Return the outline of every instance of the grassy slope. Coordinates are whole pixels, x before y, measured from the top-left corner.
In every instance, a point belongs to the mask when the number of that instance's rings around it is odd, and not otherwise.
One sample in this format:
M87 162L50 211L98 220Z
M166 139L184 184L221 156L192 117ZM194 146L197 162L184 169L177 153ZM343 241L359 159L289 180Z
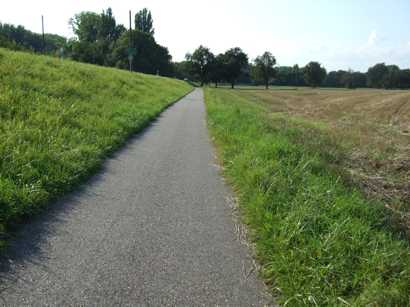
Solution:
M185 83L171 79L126 72L118 70L60 60L52 58L8 51L0 48L0 225L1 229L25 216L31 215L56 196L69 190L96 170L107 155L122 144L131 134L140 130L167 106L188 92L192 88Z
M381 204L369 202L357 191L345 185L335 165L343 158L343 152L316 128L305 123L280 116L273 117L260 105L252 104L235 91L206 89L206 98L209 126L219 148L226 174L237 191L246 222L250 225L256 245L258 256L263 265L263 274L283 303L287 302L289 306L320 305L334 306L349 303L356 306L406 306L410 304L410 245L392 233L386 223L386 212Z

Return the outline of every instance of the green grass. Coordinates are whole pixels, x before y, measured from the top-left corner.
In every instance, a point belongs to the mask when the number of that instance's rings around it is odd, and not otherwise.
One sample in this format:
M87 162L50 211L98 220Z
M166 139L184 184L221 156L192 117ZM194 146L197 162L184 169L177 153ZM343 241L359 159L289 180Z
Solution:
M34 214L59 195L70 190L96 171L107 156L125 142L128 137L142 129L170 104L191 90L191 86L183 82L171 79L70 62L48 57L8 51L0 48L0 219L0 231L4 232L6 227Z
M205 93L208 115L208 124L219 151L225 174L237 193L244 220L250 227L252 239L255 243L258 258L262 265L262 274L281 303L291 306L344 306L348 304L355 306L410 306L410 244L389 228L389 216L381 203L370 201L343 180L343 172L338 166L344 157L343 149L334 144L318 127L281 115L272 116L263 106L250 102L238 91L208 88Z

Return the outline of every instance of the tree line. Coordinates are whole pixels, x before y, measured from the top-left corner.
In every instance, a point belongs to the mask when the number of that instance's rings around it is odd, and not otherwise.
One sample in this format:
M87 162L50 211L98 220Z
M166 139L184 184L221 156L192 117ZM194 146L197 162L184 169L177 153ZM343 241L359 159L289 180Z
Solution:
M56 52L61 48L65 46L67 42L66 38L58 35L52 34L45 34L44 41L41 34L34 33L26 29L22 26L15 26L8 24L4 24L0 23L0 47L21 51L27 51L51 53Z
M215 55L206 47L200 46L192 53L188 53L184 62L176 63L175 72L178 78L198 81L201 85L214 82L217 88L219 82L228 82L233 89L236 83L244 83L256 85L264 85L267 89L270 85L293 86L299 86L348 88L352 89L359 88L410 89L410 69L401 69L395 65L388 65L381 63L369 68L366 73L358 72L350 70L346 71L342 70L328 72L320 63L312 61L304 67L295 66L276 66L276 58L269 52L265 52L250 63L247 55L238 47L230 49L223 53Z
M239 83L243 84L264 85L267 89L270 85L293 86L364 88L406 89L410 88L410 69L401 69L395 65L388 65L381 63L369 68L366 73L349 70L327 71L319 62L311 62L302 68L297 65L291 66L277 66L276 58L269 52L265 52L251 61L246 53L239 47L230 48L226 52L215 55L208 47L200 46L191 53L187 54L184 61L178 62L172 62L172 58L167 48L157 43L155 39L154 21L151 12L145 8L135 14L133 29L127 29L124 25L116 23L111 7L101 13L83 12L75 15L69 22L76 37L70 39L54 34L45 34L44 41L42 35L27 30L23 27L0 23L0 47L23 51L40 52L72 59L78 61L123 69L129 69L131 56L131 70L151 74L156 74L199 82L201 85L213 83L217 86L222 82L230 84L232 88Z
M94 12L81 12L70 19L69 23L75 35L73 39L67 39L61 36L49 34L45 34L45 45L41 35L27 30L21 26L16 27L8 24L0 24L0 47L23 51L40 52L63 57L82 62L125 69L129 69L129 58L132 54L132 70L152 74L160 74L166 76L174 76L174 67L171 56L167 48L157 43L154 36L153 18L151 12L146 8L139 11L135 16L132 29L128 29L123 25L117 23L111 7L99 14Z

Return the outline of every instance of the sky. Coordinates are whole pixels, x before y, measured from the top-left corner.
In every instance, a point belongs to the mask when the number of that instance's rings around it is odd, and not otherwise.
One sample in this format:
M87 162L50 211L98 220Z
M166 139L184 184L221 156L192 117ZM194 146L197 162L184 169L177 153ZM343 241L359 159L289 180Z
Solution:
M186 53L191 52L201 44L208 47L215 53L223 52L232 47L241 47L248 55L251 60L266 51L270 51L276 58L278 65L305 65L310 61L317 61L324 65L328 70L347 69L366 71L368 67L381 62L398 65L403 68L410 68L410 0L254 0L250 1L238 0L209 0L205 1L185 0L64 0L1 0L0 22L21 25L34 32L41 32L41 15L44 15L46 32L72 37L73 34L68 24L69 19L81 11L89 11L100 12L110 6L118 22L128 26L128 11L132 10L133 14L145 7L151 10L154 18L155 36L158 43L168 48L175 61L183 60Z

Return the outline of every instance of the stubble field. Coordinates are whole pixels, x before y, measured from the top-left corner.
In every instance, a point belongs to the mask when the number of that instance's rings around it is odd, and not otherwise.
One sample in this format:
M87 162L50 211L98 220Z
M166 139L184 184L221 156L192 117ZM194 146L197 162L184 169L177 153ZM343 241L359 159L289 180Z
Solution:
M267 108L269 112L286 114L308 122L330 137L334 143L340 145L345 156L341 165L346 170L354 184L358 184L367 195L382 200L386 206L395 211L403 224L410 228L410 173L410 91L398 91L363 89L354 90L334 89L310 89L297 88L288 90L241 90L242 95L249 100L258 102Z
M293 89L274 88L268 91L258 88L242 87L235 90L208 88L205 93L208 113L208 124L224 168L224 174L235 190L244 221L249 225L251 239L255 242L258 259L262 265L262 274L274 294L278 296L278 302L291 306L315 305L320 306L408 306L410 302L410 274L408 267L410 262L409 231L409 137L408 132L409 92L371 90Z

